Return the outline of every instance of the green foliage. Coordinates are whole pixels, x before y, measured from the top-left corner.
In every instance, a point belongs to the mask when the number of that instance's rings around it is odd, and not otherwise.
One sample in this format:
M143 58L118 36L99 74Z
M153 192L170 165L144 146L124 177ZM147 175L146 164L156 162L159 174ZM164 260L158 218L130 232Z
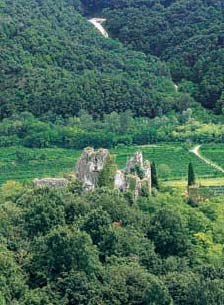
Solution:
M103 239L103 235L105 234L105 230L108 230L110 224L111 226L112 222L112 221L109 214L101 208L99 208L92 211L88 214L87 214L82 227L91 237L92 240L94 244L100 244L100 243Z
M4 0L0 14L1 22L0 26L1 46L1 59L0 68L2 72L0 78L2 86L0 97L0 119L28 110L37 116L54 115L61 115L65 117L78 114L83 110L87 111L96 117L101 117L105 114L115 111L119 112L130 110L137 115L154 116L160 112L164 113L175 107L177 95L174 89L169 71L164 63L152 56L146 56L140 52L136 52L124 47L118 41L103 38L85 17L80 15L81 5L76 5L80 1L64 0L57 1L49 0L43 2L32 0L28 1L18 0L12 5L10 0ZM26 139L26 145L32 147L44 147L54 136L54 131L51 135L49 131L42 129L34 135L29 135ZM124 124L128 127L124 119Z
M157 0L68 0L24 1L0 0L1 91L0 96L0 183L5 182L0 191L0 305L7 305L185 305L224 305L223 253L224 249L224 217L223 198L215 197L192 207L181 193L161 187L154 195L149 197L144 187L135 205L131 192L123 193L113 189L113 179L116 168L115 161L120 168L140 145L146 159L155 160L161 179L171 179L186 178L188 164L189 168L188 185L195 184L192 162L199 177L223 175L203 162L189 151L193 143L216 142L202 147L203 154L221 166L223 165L223 117L204 110L194 100L219 113L223 113L223 55L222 6L220 1L206 0ZM20 184L15 180L25 181L40 176L53 176L74 170L74 164L80 154L80 150L87 146L111 148L113 154L108 157L104 170L100 173L99 186L94 192L84 193L81 183L73 179L68 186L58 189L35 189L31 182ZM107 18L105 25L112 38L104 39L85 18L99 14ZM159 188L155 164L152 163L152 183L155 188ZM137 166L134 170L141 179L145 175ZM112 37L124 42L124 46Z
M98 186L101 187L106 187L113 188L114 186L114 178L117 168L117 166L115 162L115 157L109 154L106 159L104 168L103 169L99 174Z
M21 194L23 188L21 184L17 182L12 180L8 180L5 184L3 184L1 188L4 195L4 199L9 200L15 201Z
M188 186L192 186L196 184L196 180L194 170L192 163L189 163L188 168Z
M151 166L151 177L152 181L151 183L153 188L157 188L155 189L159 190L159 184L158 179L156 166L154 161L153 163L152 161Z
M72 179L68 185L68 186L69 192L70 190L73 194L80 195L83 191L83 184L80 180L76 179Z
M149 230L148 235L155 243L156 251L163 256L167 257L168 256L177 255L181 256L186 255L186 251L190 249L190 246L188 236L188 230L182 216L173 210L164 208L154 214L150 222L151 226Z
M20 266L17 264L14 253L8 250L5 246L1 245L0 246L0 301L1 301L3 305L6 304L12 304L18 299L22 296L25 290L25 277Z
M144 171L139 164L135 164L134 168L132 170L131 168L131 173L133 171L134 174L135 172L137 176L141 179L145 178L144 177Z
M137 265L139 264L132 263L128 263L130 264L122 265L112 266L107 269L105 277L106 283L106 288L104 292L105 296L105 304L130 305L134 304L151 305L171 305L171 299L167 289L159 279L152 275L148 273L142 268Z
M54 288L56 291L60 291L60 294L66 305L70 305L74 304L81 305L87 305L91 303L93 305L97 305L100 300L100 295L102 287L100 282L95 279L91 279L83 272L73 271L68 273L64 273L61 278L61 281L56 282Z
M34 246L34 254L33 259L31 262L31 268L42 280L47 279L54 278L65 272L69 272L70 270L83 271L87 274L91 274L98 271L100 267L97 249L93 245L91 239L87 233L81 232L75 228L68 228L64 226L55 227L55 228L46 235L37 239Z
M63 195L58 193L54 190L40 189L40 190L25 193L19 200L20 205L25 206L24 216L23 214L24 222L24 226L29 236L36 236L41 233L41 234L45 234L52 228L57 225L61 225L65 224L64 214Z
M179 1L134 1L130 0L122 1L103 1L95 1L95 7L88 7L92 10L101 10L101 12L107 20L107 28L112 37L117 38L126 45L132 47L133 49L142 51L146 54L152 54L157 56L166 61L170 68L173 79L177 83L184 81L192 82L194 86L193 90L188 91L196 100L202 103L205 107L215 109L218 113L222 113L222 105L220 99L223 89L223 63L224 59L223 44L223 8L220 1L187 0ZM179 93L183 89L180 84Z
M201 151L203 155L204 156L209 159L213 161L216 164L222 167L224 167L224 154L223 145L221 144L213 144L209 145L204 145L201 147Z
M59 300L56 294L53 295L53 292L47 287L45 288L39 288L27 291L21 303L23 305L54 305L58 304Z
M142 197L147 197L151 195L151 186L148 181L147 178L145 181L144 179L141 183L141 188L140 193Z
M223 243L222 230L224 223L222 198L215 198L193 209L179 193L159 193L154 197L141 197L136 205L129 205L124 194L107 188L100 188L90 193L75 193L67 187L59 190L36 190L27 184L12 201L7 200L3 190L0 208L0 230L1 236L0 267L1 271L0 282L0 301L5 305L19 304L26 305L74 305L104 304L113 305L140 305L144 304L183 305L195 304L221 305L223 301Z
M205 111L201 108L195 106L193 109L189 108L178 114L171 113L167 116L157 117L153 119L133 117L131 113L127 111L119 114L115 112L105 115L103 119L95 119L91 116L82 112L79 117L71 117L64 119L59 116L53 116L47 115L42 120L35 118L30 113L23 113L4 120L0 123L0 147L21 146L32 148L52 148L57 147L82 149L89 146L97 148L103 147L108 148L116 147L133 144L142 145L163 142L186 142L186 147L194 143L206 143L211 142L222 143L224 130L223 123L223 116L217 116ZM39 161L44 161L46 157L45 153L39 155L22 150L18 148L16 152L16 163ZM45 135L39 134L44 131Z
M165 281L172 296L174 300L175 304L180 305L185 304L189 304L190 300L191 300L195 303L196 299L192 299L195 297L193 290L195 289L195 285L199 285L198 284L200 280L198 275L191 272L182 272L180 273L174 272L170 273L168 273L165 278Z
M160 163L162 164L159 164L158 168L159 176L163 179L167 179L169 178L171 174L171 170L170 165L164 163Z

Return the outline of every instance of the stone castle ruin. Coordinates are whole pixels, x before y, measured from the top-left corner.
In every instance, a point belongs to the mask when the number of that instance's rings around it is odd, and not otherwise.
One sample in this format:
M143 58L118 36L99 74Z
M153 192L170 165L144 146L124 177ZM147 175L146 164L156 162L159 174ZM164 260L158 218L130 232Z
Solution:
M82 154L76 165L75 172L75 177L83 183L83 187L85 191L93 191L96 187L107 186L112 187L121 191L121 192L125 192L129 191L133 192L135 201L139 195L147 194L151 195L151 166L149 161L143 159L142 151L137 151L133 157L128 160L124 169L118 169L112 157L107 149L102 149L95 150L91 147L84 149ZM65 186L70 182L66 179L62 178L46 178L44 179L35 179L34 182L35 187L61 187Z
M113 187L123 192L130 190L134 192L135 200L142 192L146 192L151 195L151 170L150 161L143 161L143 156L141 151L138 151L127 163L125 168L121 170L114 167L114 164L110 164L113 170L108 169L106 172L107 175L112 175L110 181L113 180ZM76 177L83 182L84 190L89 191L93 190L100 185L100 178L102 173L108 165L108 160L111 160L110 155L108 150L104 149L95 150L92 148L86 148L83 152L82 156L78 161L76 167Z

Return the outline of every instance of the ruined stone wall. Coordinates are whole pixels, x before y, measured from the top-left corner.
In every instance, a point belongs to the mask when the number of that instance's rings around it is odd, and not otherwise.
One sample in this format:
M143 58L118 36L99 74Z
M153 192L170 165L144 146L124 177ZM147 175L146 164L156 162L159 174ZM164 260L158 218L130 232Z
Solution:
M34 179L33 183L36 188L44 188L44 187L48 188L57 187L55 188L61 187L65 187L70 182L67 179L63 178L45 178L41 179Z
M144 192L148 192L148 194L151 194L151 166L149 161L144 161L143 156L141 151L136 152L136 153L127 163L125 168L119 171L115 166L115 162L111 162L112 158L107 149L103 149L95 150L92 148L86 148L77 163L76 168L76 175L83 183L85 190L88 191L94 190L98 186L108 186L104 184L100 185L100 180L101 182L103 173L103 180L109 181L111 186L123 192L130 190L134 193L135 200L141 193L144 187ZM109 175L111 177L105 177L105 175ZM111 185L111 178L113 183Z
M115 176L115 188L119 189L121 191L126 191L131 190L134 194L134 200L136 200L143 192L148 194L151 195L151 166L149 161L144 161L143 156L141 151L137 151L133 157L127 162L126 167L122 170L117 171L117 172Z
M114 158L109 153L108 149L101 149L95 150L92 148L85 148L82 154L76 165L75 173L75 177L83 183L83 187L85 191L92 191L97 187L105 186L117 189L122 192L131 191L133 194L135 200L142 194L151 194L151 166L149 161L144 161L143 156L141 151L137 151L133 157L128 161L124 169L118 170ZM40 188L45 187L63 187L69 184L69 180L64 178L47 178L43 179L34 179L34 186Z

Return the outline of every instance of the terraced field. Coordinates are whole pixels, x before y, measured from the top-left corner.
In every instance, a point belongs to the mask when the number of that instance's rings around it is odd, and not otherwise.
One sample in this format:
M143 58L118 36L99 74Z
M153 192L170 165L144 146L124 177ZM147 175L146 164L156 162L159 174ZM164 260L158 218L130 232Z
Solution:
M82 151L61 149L57 148L53 149L28 149L20 147L13 147L9 148L0 148L0 184L1 184L8 180L26 181L36 177L59 176L74 169L76 160L80 155ZM150 160L156 162L161 179L166 180L180 180L184 181L186 179L188 163L192 162L194 166L196 174L198 178L208 178L223 177L223 174L218 172L202 161L179 144L163 144L155 146L144 146L120 147L111 151L112 153L116 155L116 160L119 166L123 167L129 157L131 157L136 150L141 149L145 157ZM206 156L216 162L217 160L221 163L224 159L224 152L222 152L223 159L220 155L222 147L213 154L214 146L206 145L205 148L202 148L202 152L208 154Z
M223 168L224 168L224 144L206 144L202 146L200 150L202 155L209 159L215 163Z
M0 184L1 184L8 180L13 180L26 181L38 177L56 176L60 175L65 172L71 171L74 167L75 161L81 153L75 150L53 149L29 149L14 147L10 148L0 148Z
M222 177L223 175L198 158L192 153L179 144L160 144L162 145L149 146L135 147L131 147L119 148L118 150L113 152L117 155L117 162L121 167L125 164L127 159L138 149L142 150L145 158L155 162L157 165L160 172L160 177L167 180L182 179L186 178L187 174L187 170L189 162L192 162L194 166L195 172L198 177L206 177L210 178L215 177ZM167 174L165 173L167 168Z

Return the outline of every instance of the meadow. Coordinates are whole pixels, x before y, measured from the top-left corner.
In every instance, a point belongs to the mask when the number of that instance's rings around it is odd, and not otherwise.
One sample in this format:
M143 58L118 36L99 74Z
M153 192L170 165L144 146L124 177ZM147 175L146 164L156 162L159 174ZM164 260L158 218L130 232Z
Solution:
M0 185L8 180L24 181L28 181L34 178L62 176L63 174L74 170L76 161L81 154L80 150L54 148L46 149L32 149L21 147L0 148ZM162 144L158 145L134 146L121 146L110 151L116 156L116 161L119 167L124 167L128 159L138 150L142 150L145 158L156 163L160 179L166 181L172 181L176 184L175 180L182 181L181 184L185 183L187 175L187 169L189 162L193 163L196 175L198 179L211 179L218 178L222 180L223 174L218 172L214 169L199 159L183 145L179 144ZM201 151L205 156L222 165L224 154L224 146L219 145L219 149L216 149L216 145L211 145L213 144L202 147Z

